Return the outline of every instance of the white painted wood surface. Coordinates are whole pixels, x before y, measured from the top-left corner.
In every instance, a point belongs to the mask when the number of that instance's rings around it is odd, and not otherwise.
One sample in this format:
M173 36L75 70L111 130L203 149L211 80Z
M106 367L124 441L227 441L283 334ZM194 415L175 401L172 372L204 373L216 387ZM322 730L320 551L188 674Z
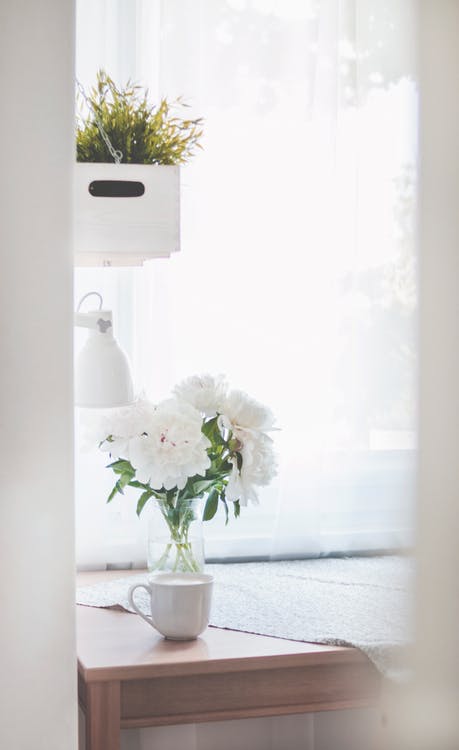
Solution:
M178 166L122 164L118 165L105 163L76 163L75 168L75 243L76 265L83 266L112 265L133 266L140 265L146 260L159 257L168 257L180 249L180 170ZM138 197L94 197L89 191L89 184L95 180L121 180L141 182L145 188L144 194Z

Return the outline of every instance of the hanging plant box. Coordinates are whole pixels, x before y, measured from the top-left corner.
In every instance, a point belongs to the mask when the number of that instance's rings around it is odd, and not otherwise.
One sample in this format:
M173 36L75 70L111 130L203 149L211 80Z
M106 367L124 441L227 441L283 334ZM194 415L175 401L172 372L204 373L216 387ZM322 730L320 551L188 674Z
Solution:
M76 266L130 266L141 265L145 260L169 256L180 249L180 175L179 166L97 163L76 163L75 168L75 242Z

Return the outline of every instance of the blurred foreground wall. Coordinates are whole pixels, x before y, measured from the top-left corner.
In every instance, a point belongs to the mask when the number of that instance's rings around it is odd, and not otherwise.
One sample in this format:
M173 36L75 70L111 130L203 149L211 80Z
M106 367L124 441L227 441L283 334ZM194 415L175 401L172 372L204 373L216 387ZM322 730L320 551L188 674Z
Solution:
M420 399L420 451L418 529L417 632L415 662L417 678L415 687L398 704L400 709L390 746L400 750L458 750L459 746L459 2L455 0L419 0L420 80L421 101L420 118L420 194L419 217L421 319L420 327L421 366Z

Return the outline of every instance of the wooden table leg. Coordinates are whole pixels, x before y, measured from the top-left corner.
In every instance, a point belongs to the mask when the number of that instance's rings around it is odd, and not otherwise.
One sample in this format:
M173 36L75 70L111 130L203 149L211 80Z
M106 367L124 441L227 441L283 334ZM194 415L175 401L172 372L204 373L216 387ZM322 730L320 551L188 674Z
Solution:
M120 682L111 682L88 683L86 690L86 750L119 750L120 746Z

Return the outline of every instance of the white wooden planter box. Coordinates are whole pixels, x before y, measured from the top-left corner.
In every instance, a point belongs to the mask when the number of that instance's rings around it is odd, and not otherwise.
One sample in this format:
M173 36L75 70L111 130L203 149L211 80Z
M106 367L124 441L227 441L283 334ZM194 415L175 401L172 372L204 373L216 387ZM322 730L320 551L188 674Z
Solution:
M180 249L180 174L178 166L92 163L76 163L75 168L75 245L76 265L82 266L113 265L133 266L142 264L145 260L169 256Z

